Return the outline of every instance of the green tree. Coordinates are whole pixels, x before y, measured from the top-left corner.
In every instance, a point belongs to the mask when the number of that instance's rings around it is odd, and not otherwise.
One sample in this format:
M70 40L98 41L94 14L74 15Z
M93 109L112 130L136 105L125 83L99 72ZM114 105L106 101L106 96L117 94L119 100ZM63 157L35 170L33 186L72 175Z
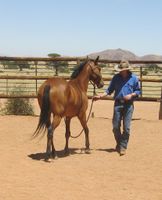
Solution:
M17 63L17 67L18 66L20 71L22 71L24 68L29 69L30 68L30 64L26 61L20 61Z
M107 65L103 63L102 62L99 66L102 68L103 68L107 67Z
M16 61L1 61L1 65L2 65L4 69L19 69L21 71L25 68L30 68L30 64L26 61L18 61L20 62Z
M1 64L3 65L4 69L18 69L18 66L16 61L2 61Z
M143 75L147 75L150 71L150 73L153 72L157 73L161 71L161 68L156 64L147 64L146 63L145 68L143 72Z
M148 67L150 71L154 71L155 73L159 72L160 68L157 64L149 64Z
M54 70L55 68L55 75L58 76L58 72L59 70L63 72L66 71L64 72L69 71L67 69L68 63L64 61L65 62L61 61L51 61L50 63L49 61L50 68L51 66ZM61 55L56 53L51 53L47 55L52 58L61 57Z
M10 61L1 61L1 64L5 70L8 66L9 62Z
M56 53L51 53L47 55L50 57L55 57L53 58L57 57L61 57L61 55Z

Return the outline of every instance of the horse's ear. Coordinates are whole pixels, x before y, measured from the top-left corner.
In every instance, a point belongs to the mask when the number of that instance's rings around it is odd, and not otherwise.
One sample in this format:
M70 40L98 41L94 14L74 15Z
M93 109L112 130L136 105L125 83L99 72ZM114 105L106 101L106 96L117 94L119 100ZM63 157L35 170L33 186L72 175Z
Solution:
M94 62L96 64L98 64L99 59L99 55Z
M90 60L89 59L88 55L86 58L86 61Z

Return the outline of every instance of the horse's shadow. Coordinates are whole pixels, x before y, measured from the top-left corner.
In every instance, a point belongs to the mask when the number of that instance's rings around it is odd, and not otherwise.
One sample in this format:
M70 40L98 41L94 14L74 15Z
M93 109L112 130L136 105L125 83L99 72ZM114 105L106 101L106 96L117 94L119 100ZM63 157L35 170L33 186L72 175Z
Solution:
M69 154L65 154L65 151L64 150L56 151L56 155L58 158L62 158L72 155L79 154L83 154L84 149L74 148L70 148L69 150ZM32 158L31 159L40 161L41 160L45 160L46 158L46 154L45 152L43 153L37 153L28 155L28 157Z

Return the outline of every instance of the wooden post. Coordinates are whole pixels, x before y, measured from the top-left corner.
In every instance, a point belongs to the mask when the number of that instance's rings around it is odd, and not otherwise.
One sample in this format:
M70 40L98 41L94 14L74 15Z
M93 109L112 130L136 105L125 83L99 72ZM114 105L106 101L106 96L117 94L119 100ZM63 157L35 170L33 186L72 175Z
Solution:
M56 66L55 69L55 76L58 76L58 66Z
M8 96L8 79L6 79L6 93ZM7 74L7 76L8 76L8 75Z
M77 65L80 65L80 61L81 60L77 59Z
M161 89L161 95L160 102L159 115L159 120L162 120L162 86Z
M94 86L93 91L93 96L97 95L96 94L96 87L94 83L93 88ZM94 118L95 116L94 111L92 111L91 117Z
M142 70L142 66L140 66L140 84L141 92L141 96L140 94L141 98L143 96L142 93L143 94L142 81L142 74L143 76L142 72L143 74Z
M38 62L37 61L33 62L35 63L35 76L37 77L37 66ZM38 88L37 83L37 79L36 80L36 95L37 93Z

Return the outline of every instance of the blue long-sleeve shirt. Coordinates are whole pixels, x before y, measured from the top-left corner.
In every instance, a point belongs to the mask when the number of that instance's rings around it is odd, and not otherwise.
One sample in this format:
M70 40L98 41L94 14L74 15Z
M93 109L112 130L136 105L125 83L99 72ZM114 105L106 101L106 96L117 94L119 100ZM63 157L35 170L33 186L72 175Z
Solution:
M109 86L106 90L107 95L109 95L115 92L114 95L114 99L123 99L123 97L127 95L132 93L136 93L137 95L137 96L141 94L139 81L137 77L133 74L130 72L127 78L125 79L119 74L121 73L116 74L112 79Z

